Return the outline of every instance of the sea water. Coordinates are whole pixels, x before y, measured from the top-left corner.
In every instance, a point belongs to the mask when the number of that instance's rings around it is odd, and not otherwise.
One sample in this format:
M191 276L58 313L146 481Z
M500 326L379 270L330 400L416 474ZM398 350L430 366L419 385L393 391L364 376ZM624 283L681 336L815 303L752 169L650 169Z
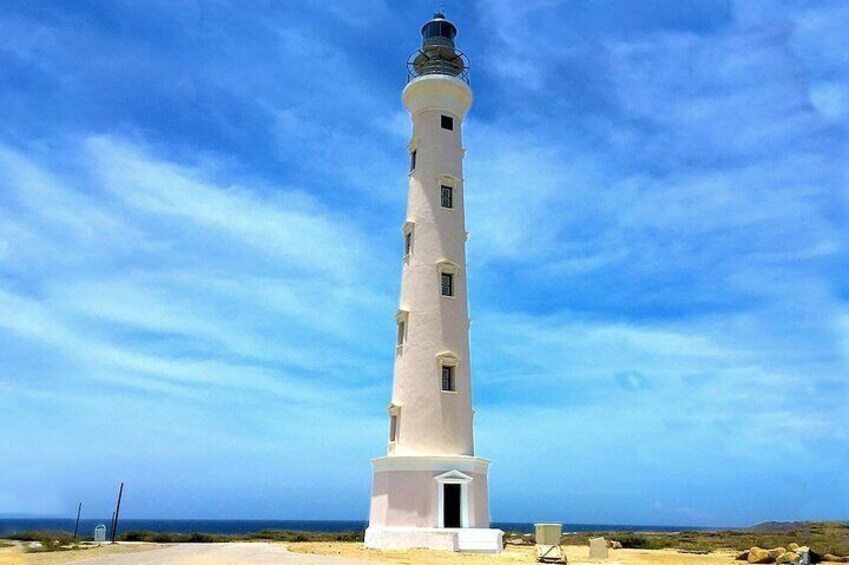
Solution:
M363 532L367 526L367 521L346 521L338 520L322 521L300 520L191 520L169 519L120 519L117 532L138 531L148 531L164 533L186 533L197 532L215 534L249 534L265 530L278 530L337 533L346 532ZM14 533L29 530L41 530L62 531L72 533L74 529L75 519L57 518L0 518L0 537ZM679 526L625 525L597 524L563 524L563 532L575 532L592 531L596 532L617 531L665 532L709 529ZM97 519L80 518L79 536L90 537L98 524L104 524L108 527L111 521L109 517ZM533 524L520 522L493 522L490 526L502 530L528 533L533 532Z

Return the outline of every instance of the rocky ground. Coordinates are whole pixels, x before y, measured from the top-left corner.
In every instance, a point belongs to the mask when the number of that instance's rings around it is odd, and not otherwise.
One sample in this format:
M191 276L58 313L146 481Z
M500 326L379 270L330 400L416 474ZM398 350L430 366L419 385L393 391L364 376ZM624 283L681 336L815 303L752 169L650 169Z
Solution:
M768 563L778 562L783 554L787 554L783 562L792 563L794 548L810 547L811 562L825 561L849 563L849 522L801 522L787 523L771 522L739 530L687 531L668 533L646 532L585 532L564 535L561 540L562 544L575 546L588 544L589 538L601 536L614 541L627 549L670 549L700 552L714 552L718 550L736 551L739 555L754 548L765 550L772 555L766 556L760 552L751 552L752 558L762 560L751 562ZM533 536L527 534L507 533L507 541L512 544L533 544ZM743 560L749 560L747 554Z

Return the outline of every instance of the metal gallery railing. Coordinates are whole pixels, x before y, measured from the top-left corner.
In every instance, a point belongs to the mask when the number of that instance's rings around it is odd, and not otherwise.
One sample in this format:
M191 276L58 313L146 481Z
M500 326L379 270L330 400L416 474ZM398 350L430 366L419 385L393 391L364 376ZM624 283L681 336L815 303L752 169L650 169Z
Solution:
M407 83L420 76L439 74L453 76L469 84L470 84L468 59L462 52L454 51L452 58L445 58L441 52L439 56L433 56L422 50L417 50L408 58L407 65Z

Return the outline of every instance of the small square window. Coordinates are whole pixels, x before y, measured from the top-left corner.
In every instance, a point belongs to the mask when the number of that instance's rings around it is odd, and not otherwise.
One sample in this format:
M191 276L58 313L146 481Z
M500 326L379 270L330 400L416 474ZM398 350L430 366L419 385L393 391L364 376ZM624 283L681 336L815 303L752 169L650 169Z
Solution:
M454 121L452 116L441 115L441 125L442 129L451 130L453 131L454 127Z
M441 273L441 295L443 296L454 297L454 275L451 273Z
M445 208L453 208L453 187L444 185L441 185L441 206Z
M443 391L454 391L455 389L454 366L442 366L441 373L441 387Z
M411 253L412 245L412 232L407 232L406 234L405 232L404 255L406 256L410 254Z
M417 150L413 150L410 155L410 171L411 171L415 170L416 166L416 164Z

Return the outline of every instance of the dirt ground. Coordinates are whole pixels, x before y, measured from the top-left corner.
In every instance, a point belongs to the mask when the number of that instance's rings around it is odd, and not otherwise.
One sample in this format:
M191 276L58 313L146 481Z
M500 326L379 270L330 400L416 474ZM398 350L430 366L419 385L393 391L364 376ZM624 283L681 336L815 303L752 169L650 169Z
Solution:
M391 565L477 565L492 564L515 565L536 563L533 546L508 546L507 550L499 555L463 554L421 550L383 552L365 549L361 543L339 542L305 542L288 544L289 551L317 556L333 556ZM706 555L686 554L671 550L633 550L629 549L611 550L609 559L605 561L590 561L588 546L566 546L568 561L572 565L596 563L605 563L609 565L733 565L735 553L725 551L717 552ZM62 565L82 560L113 555L134 553L169 547L161 544L140 543L132 544L105 545L88 549L43 553L23 553L21 547L0 549L0 565ZM200 556L193 563L208 563L210 556ZM226 563L237 563L240 559L231 559Z
M291 551L313 554L338 556L403 565L480 565L496 563L507 565L536 563L533 546L508 546L507 550L499 555L461 554L456 553L419 550L401 551L382 551L368 550L360 543L332 543L313 542L311 543L293 543L288 546ZM605 561L590 561L588 546L566 546L566 552L569 563L575 565L582 563L604 563L614 565L733 565L736 552L720 551L705 555L680 553L673 550L637 550L629 549L611 550L609 559Z
M77 561L110 555L140 552L158 548L163 546L159 544L140 543L136 544L125 544L107 544L99 546L92 546L84 549L37 553L24 553L21 546L0 549L0 565L60 565Z
M359 560L289 552L285 543L265 542L226 542L222 543L190 543L105 546L99 550L82 550L33 554L22 553L22 548L0 551L0 564L24 565L34 563L49 565L79 562L87 564L132 565L381 565L386 562L371 562Z

